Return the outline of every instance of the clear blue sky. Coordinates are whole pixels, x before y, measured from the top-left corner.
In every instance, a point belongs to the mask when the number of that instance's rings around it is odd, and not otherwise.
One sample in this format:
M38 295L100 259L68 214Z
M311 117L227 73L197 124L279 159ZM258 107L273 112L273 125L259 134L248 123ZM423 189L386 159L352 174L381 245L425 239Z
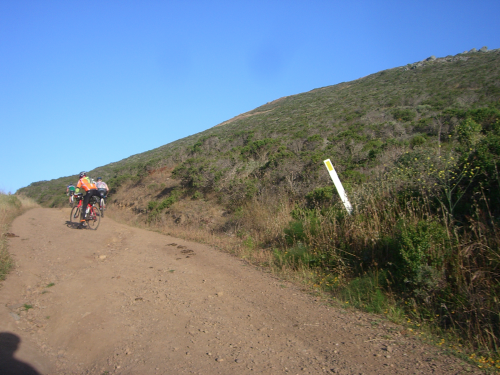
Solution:
M485 46L491 49L500 48L500 1L348 1L282 0L224 1L72 0L50 1L0 0L0 191L13 192L36 181L52 179L75 174L149 150L206 129L277 98L359 78L378 71L422 60L432 55L442 57Z

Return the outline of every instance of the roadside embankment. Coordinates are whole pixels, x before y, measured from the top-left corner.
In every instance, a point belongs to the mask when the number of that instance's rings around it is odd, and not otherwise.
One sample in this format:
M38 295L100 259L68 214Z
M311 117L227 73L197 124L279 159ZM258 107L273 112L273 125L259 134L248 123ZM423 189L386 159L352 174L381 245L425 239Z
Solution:
M4 280L7 274L13 265L12 260L7 250L7 243L6 238L16 235L9 232L9 228L14 218L20 215L29 209L35 207L40 207L33 199L20 195L13 195L0 193L0 281Z

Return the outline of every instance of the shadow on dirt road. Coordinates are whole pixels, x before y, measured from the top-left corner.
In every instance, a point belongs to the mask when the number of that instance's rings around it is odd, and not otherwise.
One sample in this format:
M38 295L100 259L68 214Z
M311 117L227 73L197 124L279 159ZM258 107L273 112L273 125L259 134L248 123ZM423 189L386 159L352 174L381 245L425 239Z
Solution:
M2 375L40 375L40 373L28 364L15 358L14 355L20 346L21 340L19 336L9 332L0 332L0 370Z

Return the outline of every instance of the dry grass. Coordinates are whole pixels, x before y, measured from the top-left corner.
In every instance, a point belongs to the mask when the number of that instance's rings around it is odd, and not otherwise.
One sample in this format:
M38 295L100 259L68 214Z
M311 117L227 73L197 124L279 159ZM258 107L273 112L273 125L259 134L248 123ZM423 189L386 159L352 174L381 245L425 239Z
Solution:
M147 221L147 215L139 215L128 209L121 208L111 205L108 208L107 215L116 221L122 223L140 228L151 230L175 237L198 242L203 243L234 254L238 253L241 242L238 238L229 236L209 230L206 227L202 227L193 221L189 221L182 224L176 224L171 220L159 220L149 223Z
M27 210L39 206L33 199L20 195L10 195L0 192L0 281L5 279L7 274L14 264L8 252L8 248L6 238L10 225L15 218Z
M192 201L183 200L176 203L156 220L149 222L146 214L138 214L131 209L110 205L108 215L116 221L142 228L156 231L179 238L203 243L245 259L257 265L269 266L274 264L272 252L268 247L272 244L279 242L283 234L283 230L290 221L291 204L287 196L268 196L263 195L254 199L236 212L229 213L212 202Z

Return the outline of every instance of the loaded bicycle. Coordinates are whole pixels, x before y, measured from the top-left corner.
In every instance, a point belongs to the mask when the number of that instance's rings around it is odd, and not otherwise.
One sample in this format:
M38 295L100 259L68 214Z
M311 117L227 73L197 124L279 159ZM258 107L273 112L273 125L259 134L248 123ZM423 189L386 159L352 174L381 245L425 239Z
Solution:
M102 214L100 208L100 197L93 196L90 200L89 204L87 205L86 210L84 217L86 226L88 229L95 230L98 228ZM82 192L74 195L74 199L79 203L73 207L71 211L70 218L70 222L75 224L80 223L80 219L83 201L83 196Z

